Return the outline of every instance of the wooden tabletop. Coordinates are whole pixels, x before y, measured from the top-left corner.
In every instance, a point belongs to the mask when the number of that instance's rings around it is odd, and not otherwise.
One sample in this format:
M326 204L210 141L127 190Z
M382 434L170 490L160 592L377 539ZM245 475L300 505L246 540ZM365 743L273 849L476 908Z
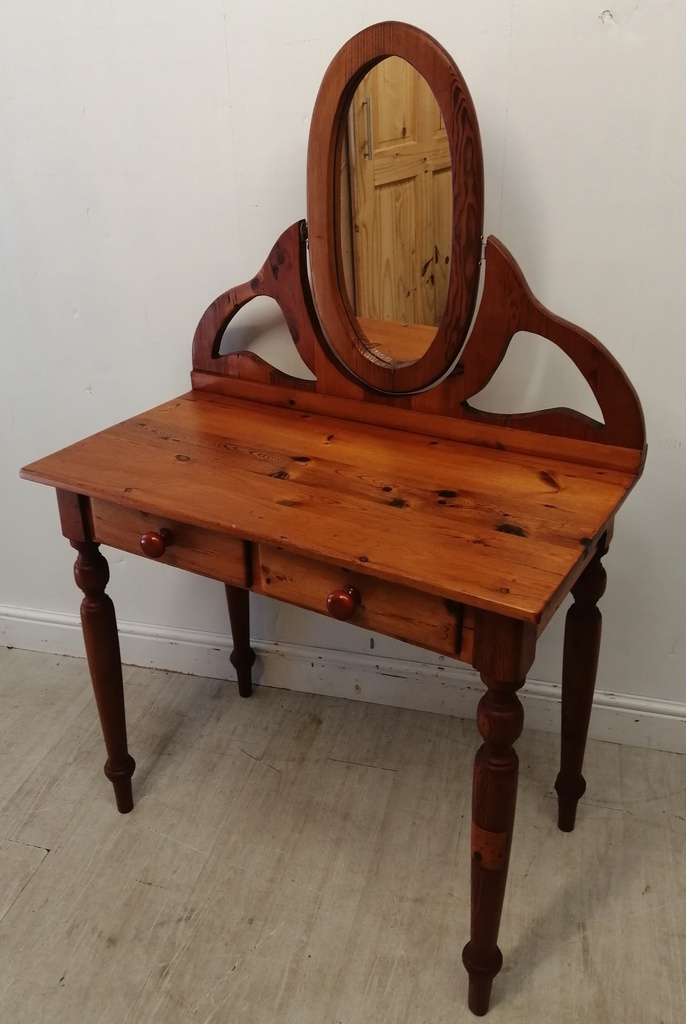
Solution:
M638 473L481 446L218 395L191 392L90 437L23 469L24 478L185 522L235 534L248 541L264 542L518 619L544 623L559 604L591 548L634 483Z

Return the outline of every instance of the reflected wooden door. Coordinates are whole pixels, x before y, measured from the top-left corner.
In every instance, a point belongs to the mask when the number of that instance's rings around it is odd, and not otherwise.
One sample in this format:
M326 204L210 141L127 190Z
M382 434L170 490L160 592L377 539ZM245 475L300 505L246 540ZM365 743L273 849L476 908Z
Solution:
M438 106L425 80L407 61L392 56L377 64L360 83L350 108L348 136L352 240L352 269L353 305L358 317L408 324L438 325L445 303L449 273L452 212L451 169L445 126Z

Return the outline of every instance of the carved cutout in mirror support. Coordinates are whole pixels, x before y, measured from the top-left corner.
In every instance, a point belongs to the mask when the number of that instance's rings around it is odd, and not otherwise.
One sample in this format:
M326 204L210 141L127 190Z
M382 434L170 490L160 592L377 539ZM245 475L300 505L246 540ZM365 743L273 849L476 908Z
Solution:
M473 103L460 72L446 51L433 38L408 25L390 22L368 28L351 39L334 58L322 82L313 113L308 152L308 222L312 284L317 311L328 340L343 364L365 385L381 392L408 393L419 391L437 382L455 361L468 332L477 298L483 217L483 167L479 131ZM344 279L341 228L337 221L341 207L341 166L351 100L361 80L376 65L388 57L399 57L416 69L431 90L444 121L452 169L452 216L450 270L444 310L433 339L419 359L394 362L376 353L352 307Z

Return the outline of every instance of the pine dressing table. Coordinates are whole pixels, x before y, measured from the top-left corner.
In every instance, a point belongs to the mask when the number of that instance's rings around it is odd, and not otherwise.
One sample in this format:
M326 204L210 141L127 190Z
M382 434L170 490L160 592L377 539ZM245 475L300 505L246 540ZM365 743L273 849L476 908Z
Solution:
M483 743L475 758L473 785L471 937L463 952L472 1012L485 1015L502 958L497 942L515 814L518 762L514 746L524 724L518 692L534 659L537 639L570 590L575 598L567 616L563 661L561 766L556 780L560 828L570 832L585 785L582 768L600 641L603 566L615 515L642 471L646 446L641 409L633 388L614 359L593 336L548 312L534 299L513 257L494 237L482 242L483 170L477 119L466 85L451 58L433 39L406 24L386 23L362 31L341 49L325 76L314 108L308 155L308 219L285 230L254 279L219 296L201 318L193 341L192 391L28 466L22 476L56 488L62 532L74 547L85 645L107 752L105 770L123 814L133 807L118 635L102 544L225 582L234 646L231 657L242 697L252 691L248 599L251 591L342 619L458 659L477 668L486 687L476 717ZM603 413L602 424L565 408L511 417L479 412L468 403L489 381L517 331L530 331L561 347L588 381ZM279 304L295 346L315 380L290 377L248 351L222 353L222 336L236 312L256 296L269 296ZM480 303L477 294L482 263L486 274ZM446 211L426 231L431 211ZM395 259L403 239L409 251Z

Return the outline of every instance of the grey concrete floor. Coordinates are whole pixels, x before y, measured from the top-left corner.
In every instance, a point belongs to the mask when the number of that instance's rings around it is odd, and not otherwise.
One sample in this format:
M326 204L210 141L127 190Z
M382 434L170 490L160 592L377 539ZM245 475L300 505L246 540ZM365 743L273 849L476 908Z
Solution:
M139 764L134 779L135 811L120 817L102 770L104 752L84 661L1 648L0 667L0 1020L8 1024L188 1024L444 1024L474 1020L466 1006L466 978L459 956L468 934L470 768L478 739L474 723L436 715L261 687L250 700L239 700L234 684L134 668L125 669L131 751ZM588 787L573 834L556 829L554 790L558 748L555 737L526 730L518 745L521 763L519 803L501 940L506 965L494 984L491 1024L570 1021L682 1024L686 1013L686 757L590 741L586 765Z

